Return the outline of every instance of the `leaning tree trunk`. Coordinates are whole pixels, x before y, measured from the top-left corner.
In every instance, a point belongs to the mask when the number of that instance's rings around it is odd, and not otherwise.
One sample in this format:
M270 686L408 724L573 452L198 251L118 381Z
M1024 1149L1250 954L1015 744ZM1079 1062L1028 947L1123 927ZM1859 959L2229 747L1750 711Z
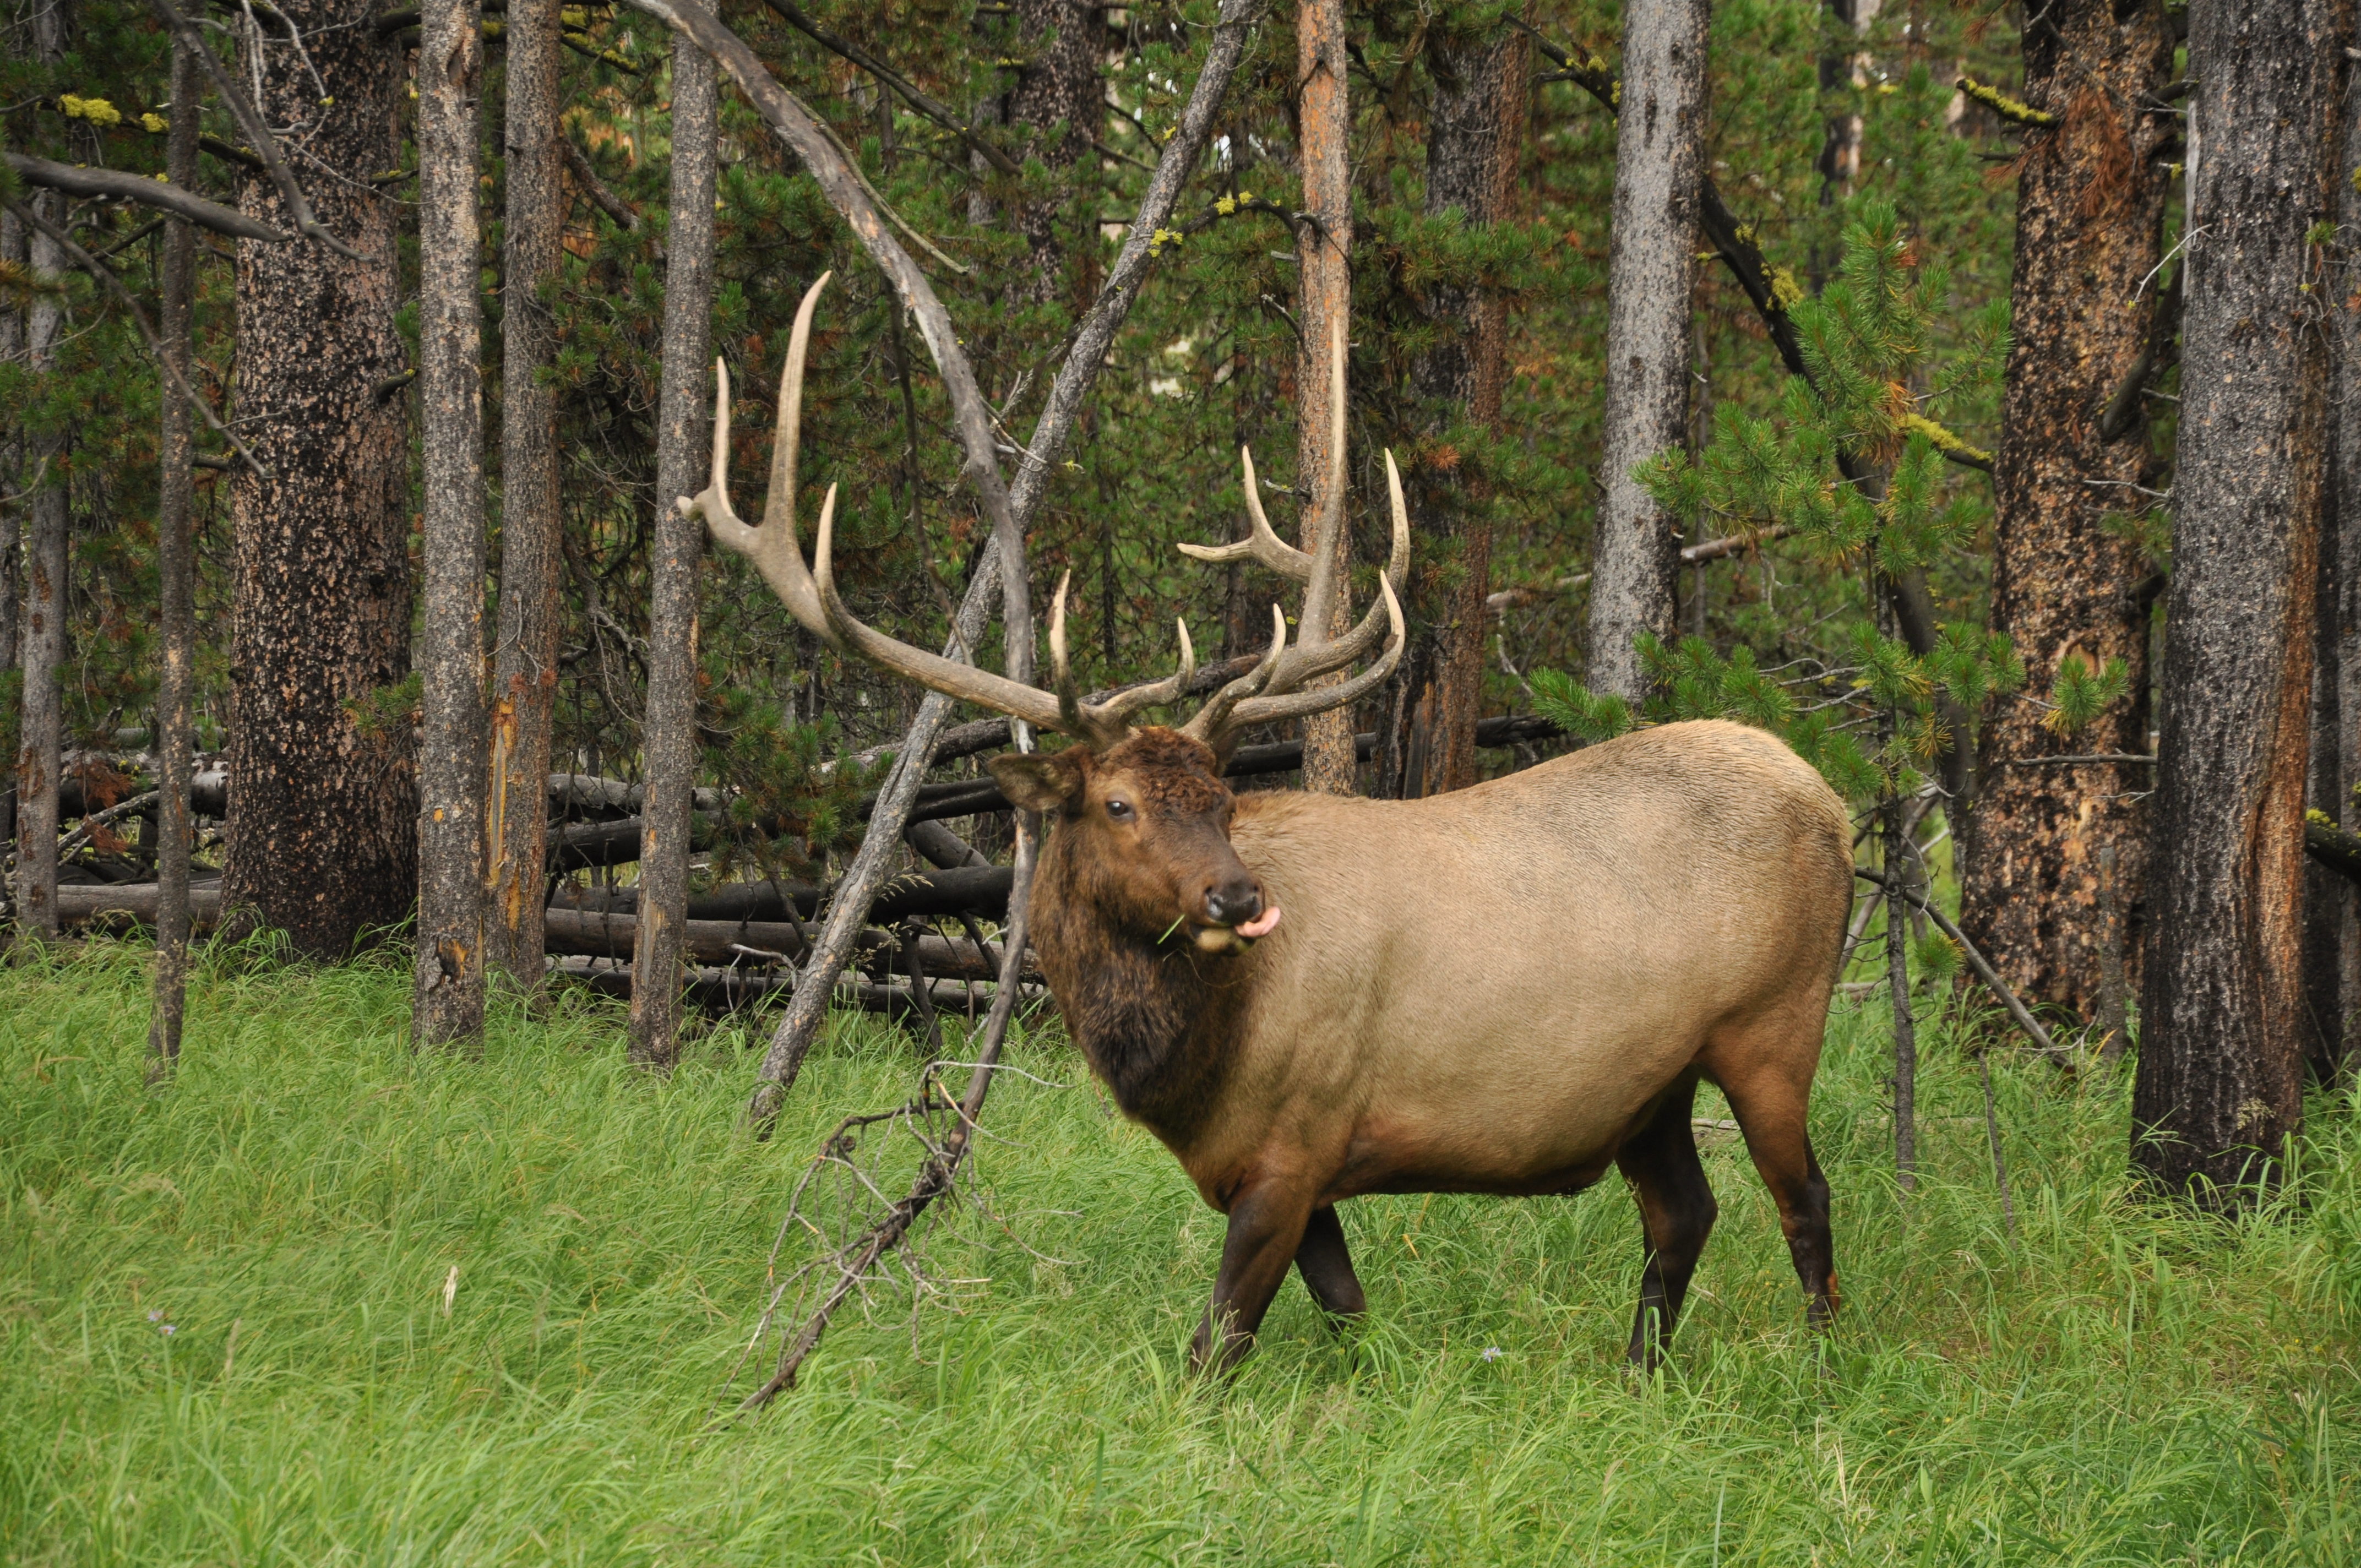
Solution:
M2335 0L2246 1L2196 8L2191 42L2189 225L2174 545L2149 893L2150 908L2132 1156L2160 1185L2211 1201L2240 1186L2268 1180L2301 1116L2302 828L2313 638L2315 565L2325 453L2326 363L2305 231L2329 211L2340 54Z
M1705 62L1708 0L1635 0L1627 9L1611 217L1602 461L1605 492L1597 524L1590 589L1587 685L1638 707L1651 684L1637 644L1643 633L1668 638L1673 630L1678 546L1673 517L1660 509L1633 475L1637 466L1682 444L1686 427L1691 303L1695 283L1699 181L1707 111Z
M1353 233L1348 156L1351 124L1347 82L1347 47L1343 0L1300 0L1297 12L1297 134L1305 218L1298 224L1300 339L1295 399L1299 423L1298 488L1306 498L1319 494L1330 467L1332 323L1350 323L1350 258ZM1304 719L1303 786L1311 792L1349 795L1356 788L1356 756L1354 717L1346 707ZM1333 541L1340 564L1331 635L1343 635L1352 625L1346 571L1350 559L1349 505ZM1301 547L1314 549L1319 508L1306 505ZM1313 685L1344 680L1342 673Z
M55 424L43 424L29 433L30 466L42 477L31 501L25 543L20 742L16 764L18 856L16 893L19 929L28 936L52 938L57 934L59 792L62 723L60 675L64 661L69 495L63 464L64 432ZM38 295L29 311L27 365L37 381L52 372L64 314L57 295ZM31 261L37 276L55 282L67 266L63 250L47 233L37 231L31 239ZM36 193L34 213L63 227L64 202L53 192Z
M400 297L394 200L352 181L311 178L306 191L322 223L367 259L354 261L314 245L238 245L236 382L249 444L272 473L268 480L242 471L234 481L234 618L230 667L234 691L224 905L288 934L299 953L339 959L367 933L400 923L412 908L417 847L408 714L382 711L407 672L412 600L407 524L408 456L399 391L407 359L394 320ZM375 37L379 0L280 0L335 102L324 111L310 75L285 48L264 51L260 111L273 125L315 120L306 150L324 167L377 171L399 166L394 96L407 78L401 51ZM284 232L293 227L269 177L251 170L241 180L241 210ZM378 711L364 722L353 708L376 697Z
M166 225L159 328L165 361L160 388L159 566L162 651L154 735L159 792L157 812L159 905L149 1048L151 1078L168 1074L180 1057L186 990L186 957L190 938L189 873L191 851L192 706L194 652L192 409L187 389L192 360L194 231L189 224L175 221ZM201 85L197 63L186 42L174 40L168 177L184 191L196 189Z
M2114 0L2065 0L2025 39L2026 98L2059 119L2054 129L2030 131L2020 171L2010 355L1997 465L1991 623L2012 637L2035 689L2047 691L2061 661L2077 656L2095 672L2114 657L2125 661L2133 695L2070 738L2046 728L2044 707L2030 699L2002 704L1982 730L1963 879L1961 925L2019 995L2093 1015L2102 992L2105 927L2098 872L2099 851L2115 848L2121 907L2137 901L2144 854L2139 794L2148 787L2147 768L2135 764L2019 765L2044 755L2146 753L2148 602L2136 589L2147 569L2137 545L2106 529L2107 516L2127 510L2149 452L2144 415L2110 436L2101 428L2127 378L2146 378L2168 178L2158 151L2176 123L2151 107L2172 66L2173 40L2158 9L2141 6L2119 25Z
M707 364L713 273L717 93L715 66L702 51L684 41L674 49L671 136L671 191L653 559L648 695L642 734L646 795L633 984L630 1013L631 1060L644 1066L668 1069L675 1058L697 748L695 677L701 521L678 510L676 499L700 489L708 391Z
M1374 793L1387 798L1418 798L1466 786L1476 780L1476 726L1481 715L1490 530L1463 464L1447 468L1422 462L1409 478L1415 499L1418 560L1405 596L1410 641L1386 696ZM1424 210L1433 218L1456 210L1469 227L1487 226L1511 215L1529 103L1529 36L1501 26L1461 45L1430 37L1426 53L1437 84L1429 120ZM1444 288L1428 299L1428 314L1449 331L1411 366L1411 390L1424 434L1434 439L1456 422L1498 426L1504 381L1507 301L1496 293L1474 288Z
M554 322L538 291L557 273L563 215L560 108L560 26L558 0L511 0L506 17L505 223L502 294L500 577L489 728L491 756L487 830L487 966L529 993L543 982L545 778L550 770L560 626L560 507L555 392L539 378L555 356Z
M419 770L419 891L413 1012L413 1044L424 1049L478 1039L484 1025L484 887L486 758L481 626L485 546L482 473L479 349L477 90L481 68L480 12L475 0L433 0L423 9L419 64L421 403L424 412L423 556L422 722Z

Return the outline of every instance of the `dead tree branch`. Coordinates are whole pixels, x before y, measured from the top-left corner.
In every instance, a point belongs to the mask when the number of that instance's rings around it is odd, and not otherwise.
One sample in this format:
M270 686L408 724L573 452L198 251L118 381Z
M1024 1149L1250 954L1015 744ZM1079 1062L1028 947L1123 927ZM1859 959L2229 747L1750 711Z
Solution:
M2057 1045L1978 949L1940 909L1913 885L1899 888L1900 895L1926 914L1947 938L1958 945L1973 970L2008 1013L2011 1018L2040 1051L2069 1069L2078 1066L2075 1051ZM1898 890L1881 873L1857 868L1854 875L1885 889L1891 894Z
M203 398L200 397L173 367L154 327L129 289L108 269L71 239L67 234L31 209L13 202L5 203L6 209L29 227L38 228L59 246L75 265L106 288L130 314L162 370L196 408L212 430L223 437L252 472L267 480L272 472L222 422Z
M349 260L372 260L335 238L318 220L307 198L286 164L266 122L232 75L205 43L200 32L170 0L149 0L154 15L197 57L267 170L299 233Z
M82 197L128 201L149 206L233 239L249 239L265 243L282 243L292 238L232 208L209 201L169 181L148 179L126 171L73 166L8 151L0 158L27 183Z

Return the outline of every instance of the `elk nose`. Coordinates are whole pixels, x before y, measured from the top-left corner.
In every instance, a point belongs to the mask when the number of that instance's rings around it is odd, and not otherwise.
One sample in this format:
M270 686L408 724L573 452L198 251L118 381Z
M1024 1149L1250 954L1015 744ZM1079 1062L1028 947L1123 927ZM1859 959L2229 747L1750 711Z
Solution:
M1235 926L1252 921L1261 913L1263 901L1261 888L1251 879L1242 878L1209 886L1203 898L1207 918L1216 925Z

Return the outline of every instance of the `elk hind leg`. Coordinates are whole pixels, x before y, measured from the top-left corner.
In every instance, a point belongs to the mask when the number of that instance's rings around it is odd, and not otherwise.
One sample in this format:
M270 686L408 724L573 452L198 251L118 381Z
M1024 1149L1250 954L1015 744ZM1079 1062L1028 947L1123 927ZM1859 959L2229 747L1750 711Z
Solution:
M1618 1151L1618 1165L1631 1186L1641 1211L1645 1260L1640 1298L1628 1354L1630 1362L1646 1371L1659 1365L1719 1210L1698 1157L1690 1118L1697 1074L1691 1071L1664 1092L1650 1120Z
M1333 1204L1312 1210L1295 1255L1295 1264L1306 1286L1332 1329L1341 1332L1347 1321L1360 1317L1366 1310L1366 1297L1353 1267L1340 1220Z
M1830 1189L1815 1157L1807 1130L1808 1100L1824 1015L1806 1030L1755 1031L1735 1041L1716 1043L1708 1052L1708 1070L1730 1104L1755 1168L1775 1202L1793 1262L1807 1299L1807 1321L1816 1330L1831 1327L1839 1304L1830 1223Z

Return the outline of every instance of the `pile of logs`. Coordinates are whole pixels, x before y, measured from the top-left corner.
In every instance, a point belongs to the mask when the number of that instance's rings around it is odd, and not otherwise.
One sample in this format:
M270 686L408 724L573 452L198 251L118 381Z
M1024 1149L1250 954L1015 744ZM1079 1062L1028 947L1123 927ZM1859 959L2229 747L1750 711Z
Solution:
M938 870L893 877L873 897L846 982L846 1001L895 1016L920 1007L911 977L922 977L934 1008L967 1014L978 1003L977 986L996 981L1002 957L977 923L1005 919L1014 872L991 863L942 825L943 819L1006 812L1010 806L989 777L923 784L905 839ZM815 921L830 890L799 883L752 882L729 884L690 900L684 942L691 998L711 1011L744 1005L791 991L819 930ZM593 775L564 773L547 778L549 870L556 874L634 863L642 847L642 785ZM605 993L628 996L637 922L637 890L556 884L544 914L545 948L553 972L573 977ZM63 925L120 929L156 922L159 891L153 882L60 886L58 910ZM1233 779L1274 775L1301 767L1301 740L1239 748L1224 771ZM1008 722L993 718L946 730L934 751L939 763L1007 745ZM1556 725L1531 716L1483 720L1477 744L1498 747L1560 739ZM192 815L218 818L226 814L230 780L218 759L205 758L192 780ZM192 916L198 930L211 929L221 917L221 883L197 879L191 887ZM693 798L701 841L727 804L719 791L699 788ZM91 816L74 772L60 789L61 819ZM133 795L111 809L108 816L153 811L152 799ZM931 929L933 922L956 920L967 935L951 938ZM117 759L117 773L136 775L144 758ZM1364 760L1375 750L1375 735L1356 737ZM1025 977L1028 991L1041 982L1028 958ZM857 808L864 821L875 805L873 795Z

